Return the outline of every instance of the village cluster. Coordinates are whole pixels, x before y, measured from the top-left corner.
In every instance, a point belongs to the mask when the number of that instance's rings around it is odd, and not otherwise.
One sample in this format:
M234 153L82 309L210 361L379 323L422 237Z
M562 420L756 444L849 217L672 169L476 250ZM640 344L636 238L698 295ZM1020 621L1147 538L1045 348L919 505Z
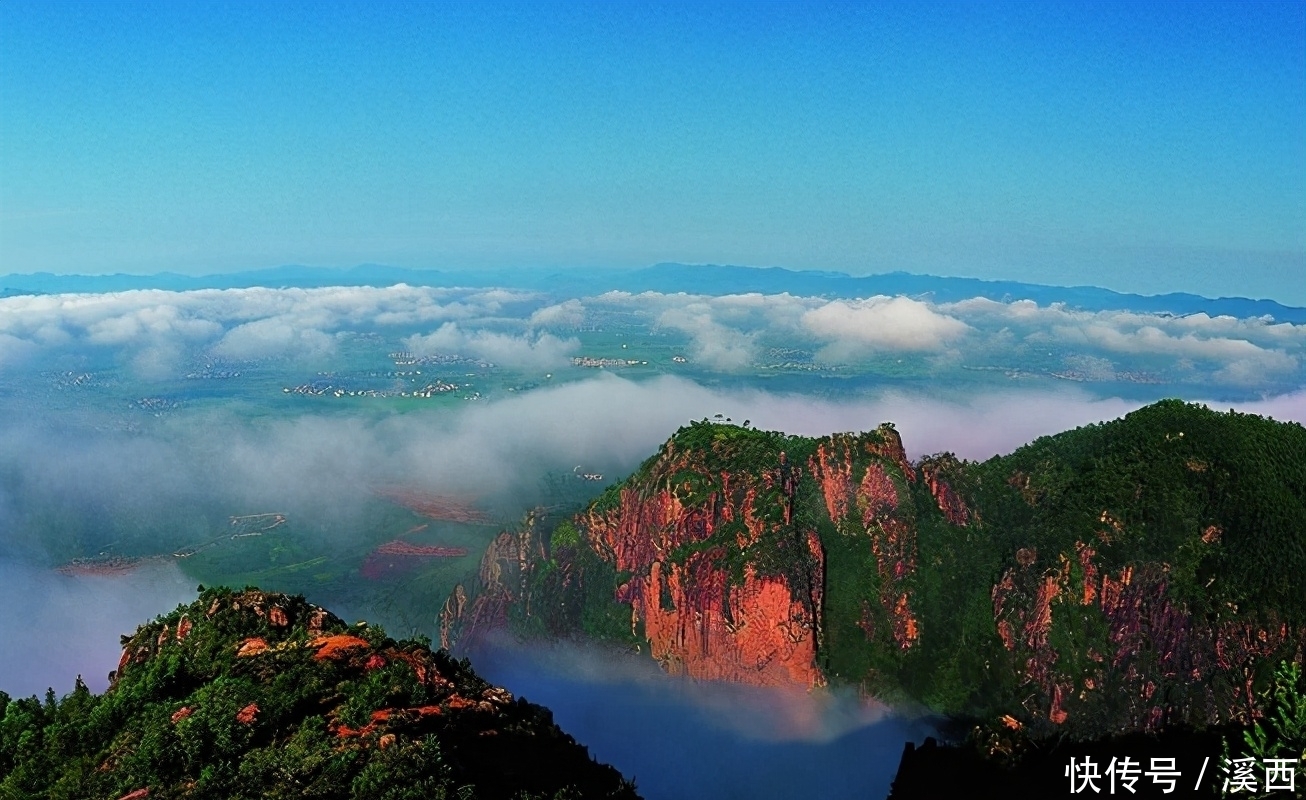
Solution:
M1053 378L1077 382L1090 382L1106 380L1125 383L1146 384L1159 384L1164 382L1161 378L1150 373L1138 371L1117 371L1102 375L1073 369L1071 370L1055 371L1047 373Z
M87 386L91 385L95 382L96 378L94 374L86 372L72 372L71 371L61 373L55 378L55 382L62 388L70 388Z
M303 384L293 387L283 387L283 393L313 396L383 398L391 397L414 398L429 398L456 391L463 387L458 384L437 380L419 388L411 390L346 389L329 385ZM473 393L476 397L471 399L479 398L479 393Z
M588 368L611 368L642 365L647 365L648 361L642 361L635 359L603 358L598 358L586 356L572 357L571 362L573 366Z
M838 365L829 365L810 362L786 361L786 362L767 364L762 366L763 369L816 372L821 371L834 371L842 368Z
M432 365L450 365L455 364L470 365L482 368L494 368L494 364L487 361L455 355L418 355L405 351L388 353L388 357L393 361L396 367Z
M181 408L182 404L180 401L172 399L159 397L146 397L137 399L133 404L135 408L157 415L169 411L173 411Z

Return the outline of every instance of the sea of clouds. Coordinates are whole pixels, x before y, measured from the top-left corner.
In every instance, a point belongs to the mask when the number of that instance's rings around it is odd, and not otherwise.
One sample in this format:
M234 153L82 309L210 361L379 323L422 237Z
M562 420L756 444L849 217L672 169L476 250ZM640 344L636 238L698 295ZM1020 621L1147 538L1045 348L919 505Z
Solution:
M743 371L766 359L769 347L807 348L816 363L841 364L887 355L924 359L941 367L966 363L1017 366L1022 358L1041 349L1071 352L1071 365L1103 381L1138 364L1163 365L1181 378L1247 391L1274 390L1301 383L1306 327L1262 317L1241 319L1197 314L1182 316L1126 311L1086 311L1023 300L1001 302L980 298L947 304L899 296L838 300L777 294L707 295L609 292L594 297L566 298L509 289L448 289L398 285L384 288L346 287L315 289L141 290L110 293L22 296L0 299L0 371L14 371L56 353L83 350L109 356L144 378L164 376L195 354L233 360L288 358L312 363L327 361L337 352L341 333L359 330L380 331L418 354L455 353L522 370L555 369L582 350L575 329L614 316L687 338L689 355L701 367L726 373Z
M522 511L545 498L539 477L583 466L616 479L633 470L683 424L717 414L764 428L811 436L895 423L912 458L947 450L971 460L1007 453L1037 437L1122 416L1148 400L1114 396L1106 383L1125 370L1160 364L1191 383L1187 399L1298 422L1306 422L1306 327L1267 319L1147 314L975 299L950 304L905 297L834 300L786 295L607 294L575 298L512 290L419 288L401 285L384 288L246 289L23 296L0 299L0 513L0 641L24 645L0 648L0 687L14 695L68 690L79 673L97 690L116 661L119 635L194 595L176 564L159 564L124 579L64 576L50 569L76 547L99 547L79 520L131 520L137 547L162 551L191 542L175 526L177 508L275 509L329 520L321 535L349 539L368 523L362 510L378 485L404 484ZM712 784L725 794L757 790L756 764L784 764L796 787L812 779L802 764L840 763L879 746L865 770L825 771L862 785L887 783L903 741L921 732L875 708L837 696L796 698L665 684L639 672L651 665L618 663L574 650L485 661L489 674L556 708L566 729L591 737L597 754L644 775L651 796L679 796L678 774L705 780L709 764L674 773L665 764L693 761L713 741L741 765ZM300 414L258 416L239 404L187 406L141 425L120 425L121 410L28 402L20 388L61 363L106 363L142 382L174 378L197 358L330 368L353 332L369 332L416 354L457 354L525 372L557 371L583 352L582 332L615 321L674 338L697 371L635 380L607 372L474 403L395 414L325 413L311 404ZM838 365L887 357L913 360L938 374L937 385L856 390L833 396L731 380L776 357L774 350L803 350L814 364ZM1091 380L993 388L967 396L945 391L950 370L962 364L1014 367L1049 350L1065 354L1063 364ZM755 736L765 728L781 742Z

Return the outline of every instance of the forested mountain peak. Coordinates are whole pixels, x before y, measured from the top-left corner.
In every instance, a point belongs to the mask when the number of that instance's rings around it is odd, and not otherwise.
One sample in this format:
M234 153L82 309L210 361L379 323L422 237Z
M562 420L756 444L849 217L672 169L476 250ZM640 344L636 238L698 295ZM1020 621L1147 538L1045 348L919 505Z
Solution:
M467 663L430 649L423 640L394 641L379 628L362 623L350 626L326 610L295 597L254 590L202 589L198 600L146 624L123 638L123 655L107 692L94 696L81 681L64 699L12 699L0 692L0 796L11 797L86 798L384 798L634 798L636 792L613 768L595 763L581 746L554 725L550 713L480 679Z

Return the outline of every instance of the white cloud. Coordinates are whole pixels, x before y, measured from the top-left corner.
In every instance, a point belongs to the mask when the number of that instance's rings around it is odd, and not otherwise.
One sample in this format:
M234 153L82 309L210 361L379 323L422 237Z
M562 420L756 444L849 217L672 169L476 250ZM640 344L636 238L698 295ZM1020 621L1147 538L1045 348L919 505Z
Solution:
M214 321L195 317L176 305L159 304L146 306L129 310L91 322L86 328L88 342L101 345L120 345L144 339L179 339L183 341L196 341L208 339L221 334L222 326Z
M143 290L95 294L24 296L0 299L0 335L54 348L86 345L120 351L138 373L147 377L163 375L187 353L212 347L212 354L228 358L247 359L281 356L316 358L334 352L334 332L362 328L412 328L448 320L484 319L501 312L505 304L532 302L535 294L506 290L478 290L413 287L401 284L390 287L252 288L179 292ZM6 351L17 352L18 347L7 339Z
M843 363L881 352L928 359L932 371L964 364L1015 366L1032 351L1062 349L1065 355L1110 359L1117 373L1168 371L1167 379L1208 380L1245 389L1283 387L1300 371L1306 346L1306 326L1275 322L1267 317L1241 319L1195 314L1182 317L1123 311L1090 312L1026 301L1006 303L977 298L942 305L903 297L842 300L751 293L721 296L616 292L552 302L542 294L510 290L413 287L401 284L389 287L267 288L174 292L148 290L86 295L24 296L0 299L0 359L11 369L46 352L87 346L111 352L142 375L164 375L186 357L206 353L233 358L280 356L314 358L334 352L335 333L350 330L380 330L398 337L425 330L415 349L438 347L512 366L556 366L577 349L572 340L551 335L519 336L522 331L564 330L590 320L619 320L684 332L689 338L689 354L703 367L729 372L747 368L767 346L815 351L817 360Z
M537 310L529 317L529 324L533 327L574 327L583 323L585 314L585 307L579 299L571 299L562 303L548 306Z
M1146 325L1133 330L1123 330L1103 320L1075 327L1054 326L1047 335L1066 343L1081 343L1110 352L1143 356L1167 356L1177 359L1214 361L1225 365L1214 374L1222 382L1244 385L1259 383L1267 377L1292 372L1298 367L1298 358L1281 350L1264 348L1247 340L1221 337L1204 338L1188 333L1178 336L1167 333L1154 325Z
M335 353L335 341L333 337L316 329L298 327L284 319L278 317L246 323L232 328L212 348L212 354L222 357L240 360L287 356L315 359Z
M940 306L941 310L962 318L987 331L998 325L1031 343L1078 347L1117 356L1164 357L1192 367L1193 362L1214 362L1217 366L1209 374L1216 382L1249 387L1291 374L1300 366L1301 358L1297 353L1306 343L1306 326L1275 322L1267 317L1240 319L1228 316L1212 317L1203 313L1181 316L1123 311L1085 311L1068 309L1062 304L1040 306L1030 300L1002 303L980 297Z
M413 335L403 340L404 346L412 352L423 355L457 355L482 359L495 364L515 368L542 369L560 366L566 363L568 356L579 349L581 343L575 338L563 339L548 333L518 336L482 330L468 332L459 327L457 323L449 322L428 335Z
M15 366L25 362L36 354L40 348L36 343L23 338L0 332L0 369L10 366Z
M870 299L850 301L836 300L806 312L802 318L803 325L811 334L829 343L826 354L836 360L846 359L869 351L936 352L965 335L971 328L957 318L937 312L930 304L904 297L875 297Z
M710 306L703 304L693 304L683 308L674 308L663 312L656 321L659 326L679 330L691 336L690 353L696 364L727 372L739 370L749 366L756 358L755 337L740 330L717 323L714 319Z

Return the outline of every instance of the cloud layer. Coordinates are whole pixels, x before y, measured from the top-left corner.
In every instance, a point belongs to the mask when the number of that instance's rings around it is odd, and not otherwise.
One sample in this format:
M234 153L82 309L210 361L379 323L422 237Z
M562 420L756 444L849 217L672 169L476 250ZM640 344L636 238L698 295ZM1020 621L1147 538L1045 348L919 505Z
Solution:
M464 355L516 369L554 369L583 350L575 330L618 325L678 336L697 368L729 374L746 372L776 361L775 352L800 353L817 365L863 364L890 357L942 367L1032 368L1078 380L1150 380L1163 383L1218 384L1241 390L1281 392L1301 385L1306 327L1267 319L1149 314L1121 311L1081 311L1057 304L1040 306L1030 301L998 302L981 298L943 304L901 296L839 301L779 294L706 295L611 292L590 298L559 298L510 290L439 289L400 285L384 288L244 289L173 292L150 290L88 295L25 296L0 299L0 369L12 371L52 353L86 351L102 354L148 378L174 371L185 358L204 357L237 361L285 358L317 363L336 354L343 332L379 332L421 354ZM1081 369L1092 358L1095 369Z
M194 599L194 588L174 566L153 568L139 574L129 583L107 578L70 578L18 562L0 560L0 602L7 611L3 629L5 646L0 648L0 689L15 697L42 695L51 687L60 696L71 691L79 674L93 691L100 692L108 686L107 673L116 667L120 653L119 634L131 634L138 625L171 608Z
M471 332L464 330L455 322L447 322L434 332L426 335L415 334L403 340L404 347L418 355L457 355L476 358L495 364L515 368L542 368L563 366L569 356L579 350L580 342L574 338L563 339L548 333L516 335L481 330Z
M0 557L68 558L67 546L152 540L159 550L187 545L204 533L177 524L176 509L190 508L186 525L204 527L205 516L275 510L313 516L346 538L361 524L361 508L373 487L398 484L469 497L515 518L533 503L550 500L540 482L547 473L569 475L577 465L616 478L630 472L683 424L719 413L764 428L805 435L870 429L885 421L895 422L912 457L947 450L972 460L1008 452L1039 436L1120 416L1142 405L1142 401L1094 397L1081 390L989 392L960 402L901 391L854 399L819 398L746 389L709 388L676 376L638 382L603 373L596 377L486 402L394 415L302 415L244 419L239 410L183 409L142 429L114 428L108 411L68 420L56 411L0 421L0 553ZM1239 409L1297 421L1306 420L1306 390L1238 405Z
M178 292L145 290L98 294L23 296L0 299L0 367L37 356L42 351L85 349L107 351L126 363L170 364L191 353L235 360L282 358L319 360L337 352L336 334L343 331L427 330L453 320L488 325L524 319L540 303L532 294L501 289L483 290L446 289L398 285L384 288L344 287L313 289L281 289L259 288Z
M191 597L192 587L169 566L134 574L130 581L59 576L48 568L77 548L94 550L109 543L158 553L200 540L228 514L273 509L320 520L315 536L346 546L367 528L363 508L372 487L392 483L463 496L513 518L534 503L551 499L539 480L545 472L568 475L576 464L618 480L638 465L682 424L719 413L765 428L810 435L871 428L883 421L895 422L912 457L947 450L975 460L1010 451L1038 436L1118 416L1140 406L1140 401L1096 398L1074 387L1057 392L1002 392L954 402L900 391L842 401L745 389L711 388L674 376L639 382L605 374L492 402L395 416L319 415L250 419L233 410L184 410L140 431L106 426L110 411L73 419L56 410L0 419L0 599L7 609L0 631L0 642L28 641L32 646L0 649L0 686L12 693L42 692L47 684L66 692L79 672L96 688L116 655L117 635ZM1306 422L1306 390L1238 405L1239 410ZM800 738L821 738L869 720L858 717L840 721L822 712ZM178 525L180 508L193 530ZM348 611L367 616L375 611L359 607Z

